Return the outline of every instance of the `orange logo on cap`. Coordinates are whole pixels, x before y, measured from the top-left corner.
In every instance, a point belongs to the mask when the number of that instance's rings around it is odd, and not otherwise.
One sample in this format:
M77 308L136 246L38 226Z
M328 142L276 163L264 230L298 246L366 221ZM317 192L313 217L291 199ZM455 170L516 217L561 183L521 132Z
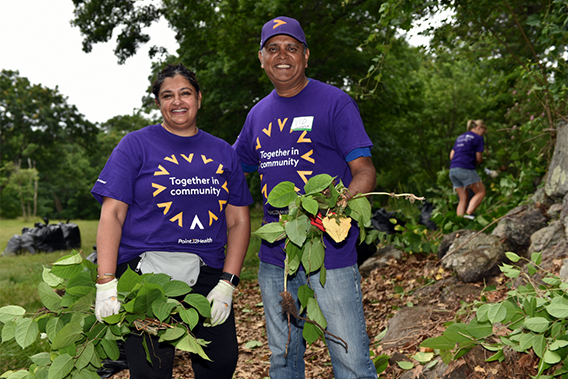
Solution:
M276 19L275 21L274 19L275 26L274 24L273 29L277 28L277 27L287 23L287 22L280 20Z

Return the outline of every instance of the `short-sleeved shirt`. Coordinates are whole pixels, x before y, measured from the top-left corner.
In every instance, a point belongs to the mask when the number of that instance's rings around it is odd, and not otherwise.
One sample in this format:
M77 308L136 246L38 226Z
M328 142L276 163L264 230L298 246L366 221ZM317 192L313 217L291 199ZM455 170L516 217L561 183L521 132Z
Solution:
M311 79L308 85L296 96L287 98L279 96L275 90L252 108L248 115L241 133L233 146L242 162L248 166L258 166L261 182L261 191L264 201L264 223L276 222L281 214L288 210L275 208L265 202L269 193L279 182L290 181L303 193L303 188L308 179L319 174L326 173L336 178L337 184L341 180L346 187L350 184L352 177L346 158L355 149L372 147L372 143L366 133L355 101L340 89L318 81ZM345 267L355 264L357 260L356 245L359 232L356 225L351 228L347 239L340 243L336 243L324 233L324 241L326 248L325 268L330 269ZM283 249L284 241L269 243L263 240L259 254L261 261L283 267L286 254Z
M471 131L468 131L457 138L453 148L454 152L454 156L451 162L450 168L456 168L456 167L475 170L476 168L476 152L483 152L484 148L484 142L483 137Z
M119 249L118 264L126 262L146 251L192 252L200 256L208 266L222 268L225 257L225 247L227 240L227 227L225 213L227 205L244 206L252 204L252 198L238 159L234 151L228 143L201 130L195 136L183 137L170 133L160 125L151 125L140 130L128 133L114 149L91 192L100 203L105 196L127 203L129 207L123 228Z

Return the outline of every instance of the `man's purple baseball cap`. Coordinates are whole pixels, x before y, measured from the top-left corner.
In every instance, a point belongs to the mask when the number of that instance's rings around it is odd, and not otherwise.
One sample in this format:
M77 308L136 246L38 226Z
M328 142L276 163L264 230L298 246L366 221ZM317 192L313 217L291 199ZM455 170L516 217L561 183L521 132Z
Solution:
M307 46L307 44L304 32L298 21L294 19L289 17L281 16L282 17L277 17L270 21L265 24L262 29L260 45L260 49L262 49L267 41L272 37L278 35L287 35L293 37L301 43Z

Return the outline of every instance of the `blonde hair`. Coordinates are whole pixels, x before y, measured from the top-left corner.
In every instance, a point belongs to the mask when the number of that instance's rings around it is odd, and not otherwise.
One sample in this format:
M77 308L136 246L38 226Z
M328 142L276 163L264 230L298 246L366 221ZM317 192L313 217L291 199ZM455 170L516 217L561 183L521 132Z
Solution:
M467 130L470 131L478 126L480 126L485 129L487 129L487 127L484 122L484 121L480 119L478 120L468 120L467 125Z

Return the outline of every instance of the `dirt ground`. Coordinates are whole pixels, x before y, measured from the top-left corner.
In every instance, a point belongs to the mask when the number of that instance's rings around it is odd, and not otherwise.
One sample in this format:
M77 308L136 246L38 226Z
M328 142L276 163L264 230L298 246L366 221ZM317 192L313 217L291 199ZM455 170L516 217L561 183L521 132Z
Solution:
M462 286L438 265L434 256L409 255L398 261L391 261L389 266L374 270L369 277L362 281L367 330L371 343L371 352L376 355L387 354L392 357L402 355L410 357L420 350L419 345L424 339L441 335L445 329L443 324L457 317L467 317L467 312L461 312L461 302L470 303L479 298L483 284ZM234 378L269 378L270 352L267 342L264 324L264 312L258 282L243 282L239 287L234 299L240 355ZM519 355L511 351L503 363L485 361L490 353L481 348L473 350L465 356L449 365L446 374L458 370L464 373L463 377L474 379L486 378L505 379L513 378L517 379L530 378L529 374L535 375L534 364L535 358L529 354ZM431 315L426 322L422 324L412 341L394 349L384 350L376 337L387 327L389 321L398 309L408 306L430 306L443 311ZM331 362L325 346L320 340L308 347L305 357L306 367L306 378L334 378ZM194 378L188 353L177 352L173 378ZM483 293L489 301L498 301L506 297L506 278L502 275L493 279L491 284L497 287L496 291ZM400 378L405 372L396 364L389 364L387 370L381 374L379 378ZM129 378L128 370L115 374L112 378ZM418 378L424 366L416 365L413 376ZM447 283L453 283L454 289L449 291L444 290Z

